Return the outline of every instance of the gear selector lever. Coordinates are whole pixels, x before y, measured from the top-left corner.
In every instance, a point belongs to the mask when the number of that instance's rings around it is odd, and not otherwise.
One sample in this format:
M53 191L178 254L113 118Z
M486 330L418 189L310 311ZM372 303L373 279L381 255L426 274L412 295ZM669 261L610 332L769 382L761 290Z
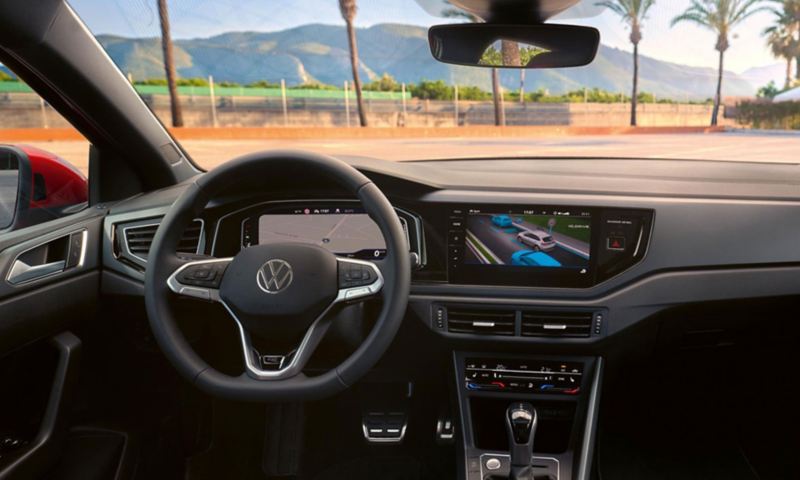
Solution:
M535 409L530 403L520 402L515 402L508 407L506 414L506 424L509 440L511 470L510 480L533 480L531 465L537 424L537 413Z

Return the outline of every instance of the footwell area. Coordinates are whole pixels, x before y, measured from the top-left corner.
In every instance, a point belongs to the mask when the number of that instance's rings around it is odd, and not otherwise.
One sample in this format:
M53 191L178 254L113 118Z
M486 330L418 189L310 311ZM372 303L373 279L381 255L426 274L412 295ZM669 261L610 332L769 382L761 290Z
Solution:
M409 413L406 435L402 443L389 445L368 443L364 438L361 422L362 413L393 401L384 394L390 387L378 383L361 385L333 399L308 406L306 447L303 458L302 478L310 480L373 480L378 478L388 480L447 480L456 478L456 464L455 449L453 445L437 445L435 436L437 415L441 408L447 404L446 391L439 390L441 385L416 384L412 395L403 407Z
M409 419L404 442L397 444L370 444L364 438L361 424L362 412L374 408L384 392L399 390L397 385L365 383L334 398L307 404L303 406L243 404L214 400L209 448L188 457L186 478L192 480L206 480L222 478L252 479L341 480L446 480L456 478L455 448L451 445L436 444L435 430L437 415L437 402L443 394L430 391L423 385L416 385L414 394L405 404L394 406L407 409Z
M363 457L335 464L323 471L315 477L315 480L341 480L360 479L405 480L418 480L440 478L430 471L416 459L411 457L377 457Z

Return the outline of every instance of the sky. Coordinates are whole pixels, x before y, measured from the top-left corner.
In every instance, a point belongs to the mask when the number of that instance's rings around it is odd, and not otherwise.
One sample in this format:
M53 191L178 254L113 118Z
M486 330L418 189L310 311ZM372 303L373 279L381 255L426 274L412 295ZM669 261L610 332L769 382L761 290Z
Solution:
M275 31L309 23L343 24L336 0L168 0L173 34L173 38L191 38L206 37L229 31ZM643 38L639 48L640 54L685 65L717 68L718 54L714 47L716 39L714 33L686 23L670 28L670 20L688 7L690 0L657 0L643 26ZM67 0L95 34L112 34L130 37L159 36L159 27L155 0ZM761 33L772 21L772 14L764 12L755 14L734 30L730 49L726 53L725 68L740 74L749 68L771 65L781 62L770 54ZM425 26L456 21L429 14L416 0L359 0L356 27L367 27L381 23L400 23ZM572 23L594 26L600 30L602 44L631 51L627 28L612 12L605 11L596 16L576 20L558 19L558 23ZM442 0L418 0L429 6L436 4ZM585 7L593 7L595 0L583 1Z

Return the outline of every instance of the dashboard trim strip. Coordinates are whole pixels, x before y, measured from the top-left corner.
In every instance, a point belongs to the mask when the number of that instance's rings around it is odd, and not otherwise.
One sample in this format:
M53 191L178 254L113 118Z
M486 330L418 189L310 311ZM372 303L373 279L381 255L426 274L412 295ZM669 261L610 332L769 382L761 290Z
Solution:
M597 357L594 368L595 369L591 387L583 438L578 466L576 480L588 480L591 470L591 465L594 452L597 418L599 407L599 401L603 367L603 357Z

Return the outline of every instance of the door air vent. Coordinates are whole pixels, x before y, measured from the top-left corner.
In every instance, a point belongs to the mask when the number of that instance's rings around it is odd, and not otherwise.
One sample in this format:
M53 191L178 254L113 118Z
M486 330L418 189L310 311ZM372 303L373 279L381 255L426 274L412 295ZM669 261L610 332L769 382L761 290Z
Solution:
M572 338L584 338L591 336L594 312L586 311L524 310L521 314L521 334L525 337L549 337Z
M146 261L159 223L154 224L140 225L122 228L125 245L130 255L142 261ZM203 226L202 220L196 219L186 228L178 244L177 252L182 253L199 253L200 241L202 236Z
M515 333L516 310L494 309L486 309L459 307L451 307L447 309L447 321L448 331L452 333L465 333L481 335L492 335L513 336Z

